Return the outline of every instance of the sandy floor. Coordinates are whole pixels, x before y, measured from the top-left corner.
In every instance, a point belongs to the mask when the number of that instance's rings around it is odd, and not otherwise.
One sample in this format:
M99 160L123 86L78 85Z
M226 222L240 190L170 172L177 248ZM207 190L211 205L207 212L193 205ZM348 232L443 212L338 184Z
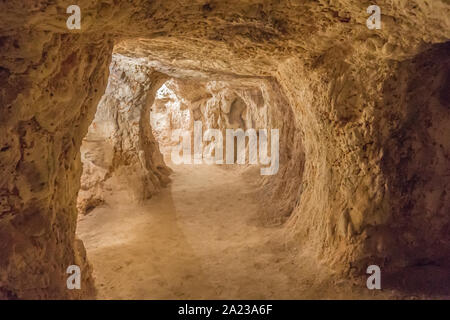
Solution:
M94 210L88 215L80 218L77 233L84 242L88 253L88 257L93 266L99 299L263 299L370 298L381 294L345 281L335 281L329 272L299 250L285 243L280 227L263 227L257 222L258 212L258 203L251 184L237 172L220 167L203 165L205 166L174 166L173 183L160 194L140 205L128 203L126 190L117 190L107 198L107 204Z

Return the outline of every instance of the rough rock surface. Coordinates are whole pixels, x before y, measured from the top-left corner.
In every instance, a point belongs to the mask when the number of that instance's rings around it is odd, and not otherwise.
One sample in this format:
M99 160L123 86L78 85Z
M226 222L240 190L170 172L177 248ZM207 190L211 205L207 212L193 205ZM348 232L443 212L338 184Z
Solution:
M79 152L82 140L95 113L95 106L100 99L107 80L112 42L100 36L83 37L74 35L29 31L17 36L2 36L1 63L2 80L1 93L1 167L0 262L0 298L72 298L89 297L94 294L93 284L82 243L75 239L77 212L75 204L80 185L81 165ZM74 264L79 265L83 272L82 290L66 290L66 268Z
M114 188L114 183L107 180L115 175L129 187L131 200L138 201L149 198L170 181L168 177L170 170L165 164L151 130L149 121L150 109L158 89L166 77L142 65L134 64L128 59L115 55L110 67L111 71L107 88L97 108L97 112L82 146L83 174L81 178L81 188L78 199L78 207L81 213L85 213L97 205L103 202L103 193L105 188Z
M257 2L236 0L222 1L187 0L171 1L77 1L82 10L82 27L80 31L66 29L66 2L27 2L14 0L0 3L0 173L0 298L76 298L93 296L94 290L82 244L75 239L77 197L81 174L80 147L107 84L108 69L112 51L135 58L145 59L153 69L167 75L193 79L232 81L271 79L292 110L294 123L289 144L297 147L289 152L292 163L305 163L302 178L279 173L278 180L294 179L302 185L287 227L303 246L309 246L327 263L342 271L363 269L369 261L392 267L422 264L442 264L450 255L449 209L450 147L447 137L449 124L449 68L450 6L447 0L392 0L376 1L382 11L382 30L368 30L366 25L368 1L330 0L291 2L262 0ZM83 270L82 291L67 290L65 269L72 264L79 264ZM129 153L134 160L138 149L149 155L156 151L149 144ZM145 160L136 169L139 175L153 166ZM150 126L144 129L150 137Z

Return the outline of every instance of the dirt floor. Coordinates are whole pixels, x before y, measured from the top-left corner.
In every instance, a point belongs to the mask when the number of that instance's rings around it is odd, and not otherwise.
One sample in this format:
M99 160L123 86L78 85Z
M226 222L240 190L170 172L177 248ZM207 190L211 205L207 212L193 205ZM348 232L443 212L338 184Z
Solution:
M173 182L162 193L139 205L130 203L126 190L119 188L107 196L105 205L97 208L85 216L80 217L77 232L85 244L89 259L94 268L94 273L99 299L328 299L381 298L389 296L389 292L371 291L363 285L341 280L337 281L325 267L321 267L300 248L288 244L283 236L282 227L263 227L258 221L258 200L248 174L243 175L239 172L216 166L201 165L191 166L174 166Z

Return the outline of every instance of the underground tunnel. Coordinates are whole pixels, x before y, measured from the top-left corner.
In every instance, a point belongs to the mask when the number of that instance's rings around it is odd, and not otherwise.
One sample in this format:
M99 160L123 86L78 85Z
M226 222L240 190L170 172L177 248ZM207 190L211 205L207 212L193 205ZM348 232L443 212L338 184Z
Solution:
M443 299L450 297L450 142L449 138L450 114L450 38L448 1L376 1L381 11L381 27L369 29L367 4L344 1L143 1L77 1L82 16L72 29L66 1L25 3L16 0L0 3L0 106L0 299ZM372 291L366 282L370 265L381 270L381 288ZM81 274L75 288L69 288L67 268L75 266Z

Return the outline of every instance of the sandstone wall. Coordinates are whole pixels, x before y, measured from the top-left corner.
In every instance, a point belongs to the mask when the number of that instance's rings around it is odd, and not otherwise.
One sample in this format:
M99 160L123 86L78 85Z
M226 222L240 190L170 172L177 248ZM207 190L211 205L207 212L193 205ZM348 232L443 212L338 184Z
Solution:
M85 212L103 201L104 186L115 182L107 181L114 175L129 189L131 201L140 201L149 198L169 182L170 169L166 166L152 133L149 122L150 108L155 98L156 92L166 79L166 77L145 66L136 63L119 55L114 55L110 67L111 71L107 88L97 108L97 112L82 146L83 170L81 181L81 189L78 199L78 207L81 212Z
M357 60L353 51L344 61L337 62L334 58L335 52L322 56L317 62L306 69L298 60L293 59L280 66L278 78L293 107L299 127L303 132L306 163L300 200L289 223L298 232L298 236L326 261L338 269L361 271L369 264L373 263L391 268L409 266L424 263L440 263L448 257L449 232L444 212L448 212L446 187L449 181L443 172L448 172L448 145L441 140L448 122L448 100L446 100L448 64L448 44L435 46L424 53L404 62L368 60L362 65L355 66L348 62ZM299 73L308 76L301 80L294 75ZM346 49L341 47L342 56Z
M0 168L1 172L0 193L1 204L0 225L0 298L75 298L92 296L94 291L89 267L86 261L82 242L75 239L77 211L75 204L80 185L81 165L79 152L82 140L95 113L95 107L100 99L107 81L109 64L113 43L106 37L59 34L37 31L29 31L14 35L3 36L1 54L1 109L0 141L1 149ZM73 264L79 265L83 271L82 291L70 291L66 289L66 268Z

